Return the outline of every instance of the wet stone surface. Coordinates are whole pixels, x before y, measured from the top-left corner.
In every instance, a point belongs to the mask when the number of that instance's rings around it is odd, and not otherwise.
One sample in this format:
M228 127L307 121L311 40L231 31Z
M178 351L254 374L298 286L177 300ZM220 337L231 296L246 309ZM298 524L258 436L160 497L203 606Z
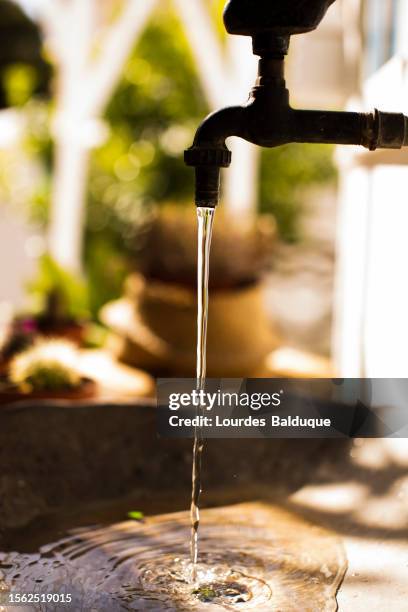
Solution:
M188 556L189 532L189 515L183 512L149 518L142 522L123 522L104 527L77 529L61 540L42 546L37 553L8 552L0 554L0 569L3 587L16 591L43 593L71 593L72 603L64 606L64 610L110 612L126 610L185 611L250 610L284 612L331 612L337 610L336 593L346 570L345 554L339 539L328 531L310 524L296 515L269 504L249 503L203 511L199 562L196 582L191 582L191 568ZM58 610L62 608L49 603L42 606L19 608L17 610Z

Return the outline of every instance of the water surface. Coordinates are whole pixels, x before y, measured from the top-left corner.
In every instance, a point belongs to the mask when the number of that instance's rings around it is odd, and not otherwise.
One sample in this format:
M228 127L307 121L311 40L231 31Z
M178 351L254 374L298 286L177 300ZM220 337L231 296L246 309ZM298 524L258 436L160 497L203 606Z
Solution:
M0 554L0 588L42 593L72 593L73 602L63 610L79 612L118 612L123 610L188 611L256 610L262 612L334 612L337 608L335 595L346 569L346 563L342 545L336 536L276 506L256 503L249 503L202 511L203 521L200 531L200 558L198 563L196 584L191 584L191 562L186 542L188 534L188 512L153 517L141 522L123 522L104 527L83 528L72 531L67 537L43 546L36 553L24 554L17 551ZM45 608L24 608L54 612L62 608L49 603Z

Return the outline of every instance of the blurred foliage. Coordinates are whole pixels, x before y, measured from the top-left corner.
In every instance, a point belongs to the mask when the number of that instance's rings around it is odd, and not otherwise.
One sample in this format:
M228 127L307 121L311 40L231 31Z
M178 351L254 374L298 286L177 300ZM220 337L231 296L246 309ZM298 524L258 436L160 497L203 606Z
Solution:
M281 238L288 241L292 241L302 238L299 234L299 220L307 205L308 188L319 186L335 181L336 171L332 160L333 152L333 147L326 145L304 144L291 144L273 149L262 150L260 174L260 212L272 212L276 217Z
M4 94L12 108L2 111L2 119L0 155L0 201L10 203L25 215L30 223L35 225L39 230L47 224L50 195L52 160L52 146L49 129L51 117L51 109L49 103L35 95L36 74L30 65L11 64L3 73Z
M118 221L137 223L142 208L150 204L168 200L191 201L193 189L192 171L183 164L182 155L184 148L190 145L197 124L208 111L195 74L194 64L180 23L171 12L161 10L155 16L143 34L132 56L125 66L123 78L107 110L106 116L111 132L108 141L94 154L91 181L91 191L90 230L96 219L99 226L101 217L101 206L113 212Z
M9 106L22 106L27 103L35 90L38 80L38 76L34 67L26 64L13 64L5 68L3 75L4 83L4 87L6 95L6 101Z
M51 70L42 53L42 43L40 34L36 26L15 3L9 0L0 0L0 38L2 42L0 49L0 108L13 104L19 105L25 101L21 87L25 88L25 80L20 79L22 73L18 74L15 72L10 76L10 66L18 66L19 70L30 71L31 75L32 88L37 95L47 93ZM18 100L10 99L11 89L6 85L11 76L14 79L12 85Z
M36 278L28 286L29 293L32 301L32 307L35 312L42 313L48 309L47 299L54 294L58 295L60 312L59 314L61 318L76 320L86 319L89 315L89 305L88 284L84 282L55 263L49 255L43 255L39 262L39 267Z
M93 313L113 295L117 295L127 271L126 256L134 251L134 244L146 230L156 205L169 200L191 204L193 189L193 172L183 164L182 151L191 143L197 124L208 111L195 72L194 63L181 24L172 12L162 9L155 15L139 41L132 56L126 64L122 79L108 108L105 117L110 128L110 135L105 145L95 152L92 159L86 244L86 265L92 286L91 303Z
M120 240L120 236L116 236L115 232L103 231L105 232L91 234L86 245L86 268L87 282L89 289L89 307L92 314L96 318L100 308L107 302L113 298L117 297L121 294L124 281L129 271L129 262Z

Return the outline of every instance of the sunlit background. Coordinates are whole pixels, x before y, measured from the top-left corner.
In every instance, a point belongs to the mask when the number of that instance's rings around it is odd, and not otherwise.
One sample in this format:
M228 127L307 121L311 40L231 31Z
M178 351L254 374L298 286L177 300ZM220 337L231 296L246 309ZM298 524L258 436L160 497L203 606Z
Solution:
M0 27L3 44L0 53L0 318L5 343L17 324L29 319L40 332L72 336L72 327L81 328L81 345L102 347L109 358L152 373L190 374L194 372L194 340L195 220L192 171L183 165L183 151L191 142L198 123L211 109L245 100L257 72L248 38L226 37L222 24L222 0L0 0ZM212 312L210 317L209 364L210 374L260 375L278 373L318 376L408 376L408 287L406 276L408 215L406 154L298 144L265 151L231 138L233 164L223 177L223 201L217 213L212 264ZM404 0L337 0L316 32L292 39L286 75L294 106L407 111L408 11Z

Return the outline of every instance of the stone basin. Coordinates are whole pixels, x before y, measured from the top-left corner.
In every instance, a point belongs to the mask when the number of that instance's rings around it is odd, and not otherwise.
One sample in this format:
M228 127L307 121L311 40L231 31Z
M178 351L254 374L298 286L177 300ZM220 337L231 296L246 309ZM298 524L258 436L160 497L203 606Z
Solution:
M149 514L188 508L191 482L192 439L170 440L157 438L156 429L155 403L147 400L139 404L115 404L54 402L32 403L0 407L0 524L7 528L22 527L37 518L53 513L100 504L107 505L130 499L144 506ZM276 491L282 486L287 490L295 490L304 482L309 480L308 465L317 452L333 443L317 440L277 440L207 440L204 458L204 489L219 498L218 505L252 499L255 484L270 485Z

